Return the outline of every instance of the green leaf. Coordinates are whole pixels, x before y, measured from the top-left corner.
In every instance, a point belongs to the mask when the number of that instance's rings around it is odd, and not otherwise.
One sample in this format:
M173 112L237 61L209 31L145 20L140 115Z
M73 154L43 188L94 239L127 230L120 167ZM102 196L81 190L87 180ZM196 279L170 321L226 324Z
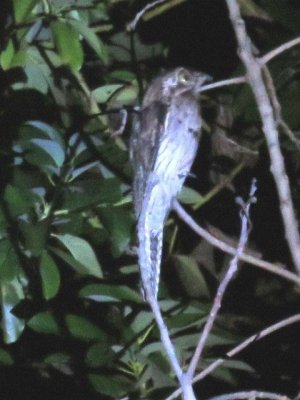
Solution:
M226 360L224 364L223 364L226 368L235 369L240 371L244 371L253 374L251 373L255 373L255 369L245 362L244 361L236 360Z
M65 157L64 151L59 144L59 143L55 142L52 140L42 139L36 138L31 140L31 142L33 145L38 147L48 154L52 159L55 163L57 167L61 167L64 161Z
M136 104L137 99L139 90L138 85L136 80L133 80L130 84L124 85L118 90L117 90L113 93L111 97L110 102L117 107L121 107L124 105L131 105Z
M74 258L77 261L83 266L85 267L86 273L99 278L103 277L102 271L100 265L92 248L89 243L85 240L76 236L68 234L54 236L67 248Z
M46 68L41 69L44 66L40 66L30 65L24 68L24 71L27 77L26 87L34 89L42 93L43 94L47 94L49 87L49 83L48 79L50 79L50 77L45 75L45 71L42 70Z
M135 79L135 75L133 72L125 70L114 70L116 71L112 71L109 75L109 77L113 80L127 81L130 82L134 80Z
M126 210L119 207L105 207L97 210L101 221L110 234L110 238L112 246L112 252L115 257L122 255L128 246L131 238L131 233L134 221L131 214Z
M59 170L53 161L53 160L48 154L48 153L41 149L37 147L32 146L29 150L28 153L25 154L24 158L26 162L38 168L46 174L49 175L57 175L59 174Z
M61 208L71 211L88 207L90 208L94 206L106 204L113 204L121 200L122 196L121 188L121 184L119 180L114 178L110 178L108 179L91 179L81 180L68 186L67 190L65 191L64 198L64 202Z
M86 355L86 359L85 361L87 365L94 368L96 367L105 366L107 367L113 360L115 355L108 344L101 342L102 343L97 343L91 346L88 351Z
M206 319L207 314L208 310L206 308L200 313L202 314L180 312L182 313L179 314L170 316L168 319L168 324L169 328L176 329L181 328L186 329L189 327L196 325L198 326L200 323L205 321Z
M223 381L232 386L236 386L238 383L236 378L232 372L227 368L226 368L224 365L219 368L216 368L216 369L212 371L211 376L214 380L215 379Z
M27 324L30 328L36 332L44 334L49 334L58 335L60 334L60 330L58 325L55 319L51 313L47 311L43 312L41 312L33 316L27 323Z
M39 1L40 0L13 0L14 13L16 22L20 22L25 20L26 18L30 13L34 7Z
M64 160L65 155L64 152L64 144L60 133L55 129L49 125L40 121L29 121L20 128L20 138L17 144L24 150L24 157L26 161L46 172L51 174L55 171L57 173Z
M197 344L199 340L199 335L200 334L197 333L193 334L185 334L174 338L174 343L181 351L189 349L193 349ZM206 343L206 348L209 348L216 345L221 345L232 344L233 341L225 338L224 339L220 337L213 334L210 334L210 335Z
M107 336L105 332L87 319L83 317L77 315L71 314L66 315L66 324L71 335L78 339L85 341L98 340L107 341Z
M32 121L27 121L22 128L22 136L27 136L27 140L29 140L38 137L47 139L48 138L56 142L58 142L63 148L63 142L61 139L61 135L59 131L54 128L50 125L42 121L36 120L30 120Z
M20 336L23 331L25 326L25 321L13 315L12 310L24 297L23 289L18 279L14 278L13 280L0 280L1 299L2 319L2 326L4 338L5 343L12 343L16 341Z
M70 266L77 272L82 275L90 275L90 271L84 266L82 264L75 260L73 256L69 253L64 252L63 250L52 247L50 247L50 249L53 253L59 257L66 263Z
M89 163L82 166L73 170L71 174L72 179L71 179L72 181L81 175L90 170L98 166L99 164L98 160L93 162Z
M70 24L65 21L55 21L51 23L51 28L54 42L61 59L63 63L69 65L73 71L78 72L82 66L83 60L83 53L80 41L79 35Z
M10 353L4 350L5 349L0 349L0 365L3 365L10 366L14 364L14 361Z
M42 283L43 294L45 299L48 300L56 296L60 286L60 274L56 264L51 256L45 251L44 251L41 258L40 268L40 272Z
M106 103L110 97L124 86L123 84L109 84L97 88L92 91L92 93L98 103Z
M11 242L6 239L4 239L0 241L0 279L1 281L5 280L10 281L8 280L13 280L17 277L18 273L17 269L18 263L18 261Z
M9 40L6 47L0 54L0 64L3 69L3 70L7 70L11 68L20 67L24 67L26 64L26 51L25 49L21 49L16 51L14 44L12 40Z
M66 364L70 362L70 355L69 355L65 353L53 353L45 357L44 362L47 364L55 365L56 364Z
M184 204L201 204L203 197L198 192L193 189L184 186L178 197L179 201L183 203Z
M255 0L238 0L243 17L247 17L265 20L265 21L272 22L272 20L268 14L262 7L258 6L255 2Z
M115 398L122 396L126 393L128 393L128 386L129 382L122 382L120 376L119 378L115 376L109 376L109 377L101 375L95 374L89 374L88 377L90 382L96 391L105 395Z
M139 312L131 324L131 329L137 334L141 332L146 328L150 326L153 322L153 316L152 312L148 311L143 311Z
M300 26L299 22L300 18L300 11L298 6L290 4L287 4L281 0L263 0L263 6L271 16L278 21L286 28L293 31L298 34L300 33Z
M28 213L33 210L41 203L41 198L30 190L28 189L15 187L9 184L5 189L4 198L8 206L10 212L13 217L23 214Z
M194 258L182 255L174 256L175 262L176 270L180 278L180 280L189 296L198 298L204 297L209 298L210 293L206 282L199 266Z
M0 64L3 70L5 71L9 69L11 65L15 52L14 46L12 40L9 40L5 49L3 50L2 51L0 55Z
M157 351L150 354L147 358L147 363L149 366L147 372L155 388L164 388L169 387L170 389L173 385L174 389L176 385L170 373L170 367L164 351Z
M108 60L108 53L106 47L99 37L95 34L93 30L86 25L83 21L77 20L72 20L71 19L70 24L78 33L80 33L87 42L96 53L104 64L107 64Z
M133 290L126 286L122 286L103 284L91 284L84 287L80 290L80 297L87 298L99 302L112 302L129 301L138 303L142 302L141 295Z
M42 252L46 246L46 242L48 238L48 230L49 228L48 223L45 219L34 224L25 220L21 220L19 225L25 239L25 243L24 246L26 250L30 251L31 255L36 257L40 256Z

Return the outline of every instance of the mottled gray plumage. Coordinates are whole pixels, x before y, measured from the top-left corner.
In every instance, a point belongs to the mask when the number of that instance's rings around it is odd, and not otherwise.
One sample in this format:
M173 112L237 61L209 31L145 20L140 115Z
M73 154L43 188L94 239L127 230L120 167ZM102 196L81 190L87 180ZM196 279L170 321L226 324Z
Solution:
M159 280L163 237L163 229L164 223L172 206L173 199L178 195L189 172L197 151L201 128L201 120L198 101L199 91L204 82L208 79L207 75L180 67L159 76L150 83L143 100L140 116L137 120L132 133L130 151L134 170L133 197L136 217L139 246L138 253L142 284L146 299L150 293L157 297Z

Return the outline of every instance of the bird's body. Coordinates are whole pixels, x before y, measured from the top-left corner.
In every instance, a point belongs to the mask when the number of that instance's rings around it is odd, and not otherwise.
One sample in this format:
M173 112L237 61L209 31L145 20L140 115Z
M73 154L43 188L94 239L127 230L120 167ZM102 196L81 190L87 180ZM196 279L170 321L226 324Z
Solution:
M150 85L144 97L140 118L133 132L131 142L131 154L134 170L133 197L137 221L138 245L138 254L142 283L146 299L151 295L157 296L159 280L163 238L163 229L164 223L172 206L172 202L182 188L184 181L190 170L197 151L201 129L201 119L199 111L198 94L201 86L208 77L203 74L190 71L184 68L178 68L156 78Z

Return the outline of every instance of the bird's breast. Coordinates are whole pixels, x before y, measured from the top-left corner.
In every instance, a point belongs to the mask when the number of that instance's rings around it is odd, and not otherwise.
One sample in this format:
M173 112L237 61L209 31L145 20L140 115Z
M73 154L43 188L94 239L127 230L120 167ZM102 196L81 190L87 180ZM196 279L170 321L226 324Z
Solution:
M171 197L175 197L181 189L185 179L190 170L197 151L201 126L201 122L196 102L191 104L177 105L171 106L165 121L164 129L164 133L161 139L154 167L154 172L158 178L161 184L163 184L167 192Z

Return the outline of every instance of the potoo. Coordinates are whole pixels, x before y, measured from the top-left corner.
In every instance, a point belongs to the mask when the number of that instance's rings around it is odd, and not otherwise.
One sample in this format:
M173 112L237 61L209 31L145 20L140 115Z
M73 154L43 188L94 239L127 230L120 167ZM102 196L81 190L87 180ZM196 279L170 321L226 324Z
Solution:
M198 99L201 86L209 79L207 75L184 68L179 67L158 77L151 82L145 94L142 104L142 108L131 137L130 152L134 170L133 193L133 199L137 221L138 249L138 256L143 290L146 300L151 296L157 296L159 282L163 237L163 229L164 223L172 206L172 202L181 190L186 177L190 170L197 151L201 130L201 119Z

